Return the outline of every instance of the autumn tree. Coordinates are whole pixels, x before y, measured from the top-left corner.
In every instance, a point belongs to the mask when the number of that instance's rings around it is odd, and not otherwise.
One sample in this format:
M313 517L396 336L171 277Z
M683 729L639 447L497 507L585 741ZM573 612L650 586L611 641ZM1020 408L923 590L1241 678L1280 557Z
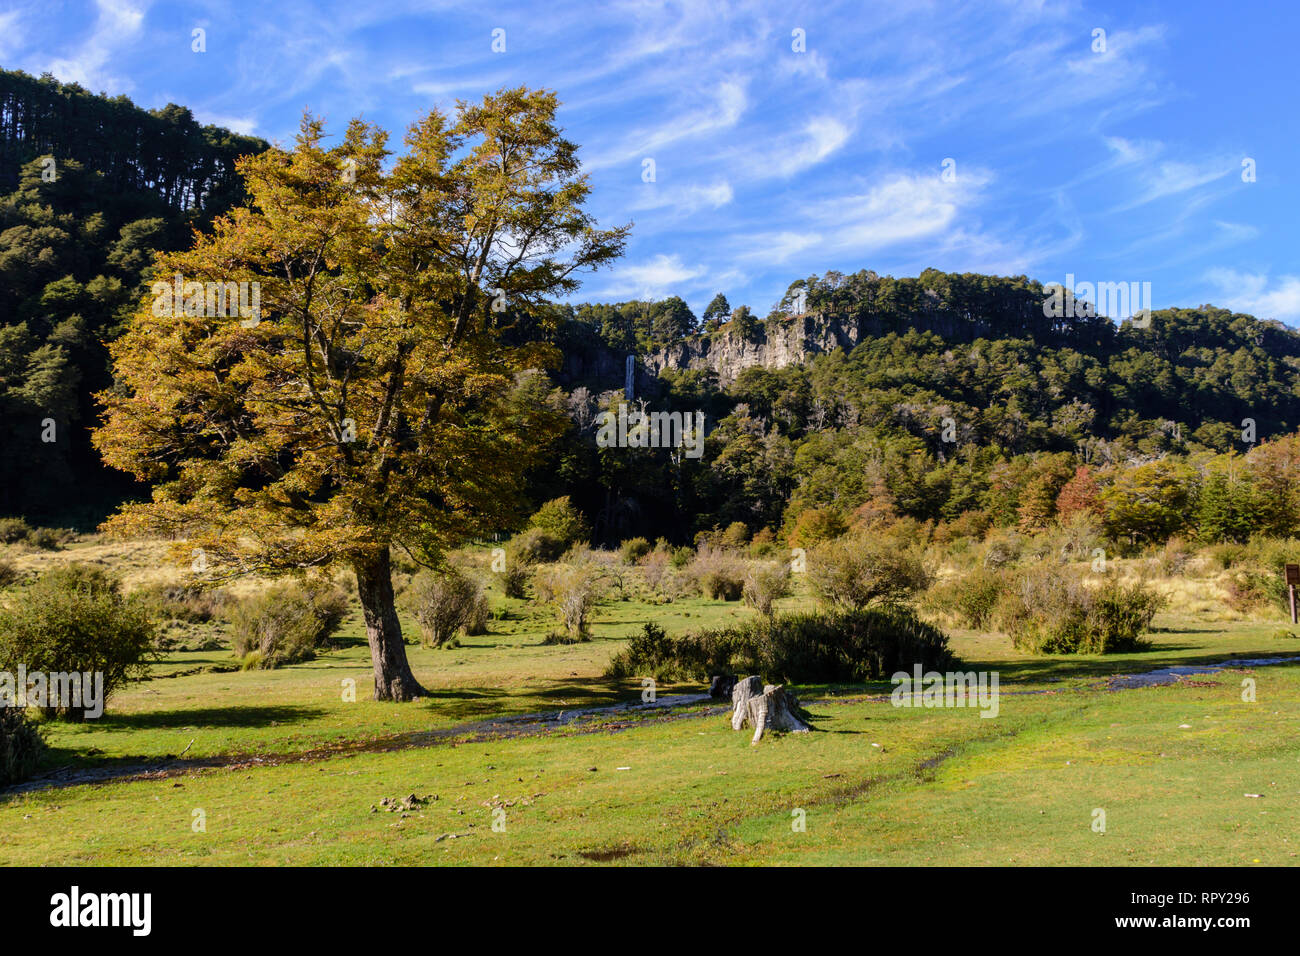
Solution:
M292 150L270 149L239 164L249 198L186 251L158 257L156 294L179 276L184 298L169 309L146 300L112 350L117 385L99 395L105 418L94 439L108 463L154 483L151 502L126 506L107 523L110 532L159 533L187 539L180 550L202 556L212 575L281 574L342 565L355 570L373 662L375 699L403 701L425 694L409 669L394 601L390 561L394 546L434 567L445 549L509 523L522 513L521 478L562 424L545 385L527 371L555 358L548 348L504 336L518 315L543 313L554 296L576 290L578 272L608 263L621 252L628 227L602 231L582 208L590 190L575 151L555 124L556 95L519 88L458 105L454 116L432 111L409 128L403 154L392 161L384 131L354 119L337 145L327 149L323 123L307 115ZM259 283L260 313L231 315L202 283Z
M1020 494L1017 512L1020 530L1030 532L1047 527L1056 515L1058 495L1075 473L1071 463L1074 457L1066 453L1045 457L1035 464Z
M1099 498L1100 486L1091 468L1084 465L1077 467L1073 476L1061 487L1056 499L1055 508L1059 520L1064 523L1077 514L1100 518L1104 511Z

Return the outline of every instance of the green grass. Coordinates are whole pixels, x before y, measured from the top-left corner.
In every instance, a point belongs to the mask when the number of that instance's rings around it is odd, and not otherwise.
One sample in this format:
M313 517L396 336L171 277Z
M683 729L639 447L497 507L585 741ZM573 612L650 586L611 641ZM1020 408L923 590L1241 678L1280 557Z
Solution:
M1193 684L1123 692L1083 691L1004 697L998 719L963 710L907 710L864 700L815 704L816 733L769 739L754 747L720 715L645 722L617 733L563 734L431 747L261 768L217 769L173 779L48 791L11 798L0 808L0 855L10 863L302 864L627 862L631 863L1146 864L1293 864L1296 858L1294 818L1300 807L1300 761L1293 744L1300 720L1300 669L1258 669L1258 703L1241 702L1239 673L1227 673ZM369 810L383 798L413 793L439 798L407 816ZM1091 830L1095 808L1106 810L1106 833ZM791 813L805 811L806 832L793 832ZM206 833L191 830L196 808L206 815ZM493 808L504 809L504 832L493 832Z
M1300 797L1300 759L1294 746L1300 718L1300 667L1258 668L1258 703L1241 702L1241 673L1230 671L1168 687L1110 692L1100 688L1105 675L1240 656L1300 655L1300 641L1275 636L1276 623L1200 623L1189 617L1162 615L1150 650L1139 654L1036 658L1017 652L1003 635L954 631L953 647L971 669L999 671L1003 693L999 717L985 720L974 710L899 709L867 696L889 688L798 688L811 705L816 733L766 739L755 747L716 713L601 720L555 732L474 742L464 738L385 752L367 752L395 735L450 728L489 716L597 706L638 697L639 682L608 682L602 670L631 634L652 619L671 633L733 621L752 613L738 604L694 599L654 606L632 601L602 604L588 644L542 646L555 615L513 600L492 632L449 650L409 649L415 673L434 697L402 706L369 701L370 660L356 619L344 626L345 646L308 663L275 671L189 672L231 665L230 651L171 652L155 667L156 678L127 688L95 723L44 725L52 750L45 766L110 767L186 752L186 759L244 756L240 763L155 779L72 786L0 797L0 861L13 864L129 864L626 863L1293 864ZM404 817L370 807L413 792L438 798ZM343 679L356 680L357 701L343 701ZM1090 829L1097 808L1106 812L1106 833ZM194 810L204 811L206 832L193 831ZM791 830L795 810L804 811L805 832ZM504 810L504 832L493 831L493 810Z

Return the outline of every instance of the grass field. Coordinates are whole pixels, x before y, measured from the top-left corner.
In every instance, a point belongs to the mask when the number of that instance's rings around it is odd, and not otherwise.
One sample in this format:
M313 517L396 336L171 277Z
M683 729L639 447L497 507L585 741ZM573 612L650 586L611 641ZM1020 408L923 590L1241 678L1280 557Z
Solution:
M48 722L46 772L99 772L103 779L0 795L0 862L8 864L372 864L707 863L1292 865L1300 851L1300 667L1230 669L1153 688L1107 690L1106 676L1242 657L1300 656L1300 641L1279 635L1277 623L1239 619L1204 622L1204 615L1161 615L1150 651L1102 657L1028 657L1000 634L953 630L953 645L968 669L998 671L1002 694L997 718L981 718L977 710L892 708L887 685L797 688L813 717L814 733L749 741L749 732L735 733L718 703L595 715L550 727L476 724L486 718L597 707L639 700L640 682L613 682L601 676L609 657L648 620L672 633L752 614L739 604L690 598L660 605L615 600L601 606L590 643L542 646L555 618L545 607L497 599L504 612L487 633L450 650L410 649L414 672L434 696L405 706L368 701L370 664L358 619L346 622L340 648L307 663L272 671L233 671L230 650L169 652L154 668L154 677L123 690L102 718L82 725ZM403 813L373 807L412 794L424 800ZM1243 702L1242 681L1256 681L1256 701ZM658 687L659 694L700 691L697 685ZM343 699L346 679L355 680L356 702Z

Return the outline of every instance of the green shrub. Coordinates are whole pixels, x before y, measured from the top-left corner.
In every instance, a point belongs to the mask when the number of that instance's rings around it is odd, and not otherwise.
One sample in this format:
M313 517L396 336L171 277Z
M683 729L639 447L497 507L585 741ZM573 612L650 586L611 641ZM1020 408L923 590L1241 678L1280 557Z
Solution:
M539 643L543 646L555 646L570 645L589 642L590 638L589 632L582 632L575 636L566 631L549 631Z
M747 605L754 608L761 614L769 616L773 613L774 601L787 595L790 590L790 572L788 564L775 562L756 562L751 564L744 577L743 588L743 599Z
M1242 613L1271 608L1280 609L1287 606L1289 596L1282 567L1265 570L1253 567L1240 567L1228 573L1224 585L1226 593L1226 603L1235 610Z
M588 620L590 615L603 596L606 588L606 575L594 561L570 565L556 565L540 570L534 579L539 599L555 606L570 641L586 640L589 635Z
M532 566L517 560L508 563L501 573L501 582L503 594L510 598L523 599L527 597L527 589L532 573Z
M743 595L744 583L743 579L722 571L715 570L707 573L700 579L703 593L713 600L732 601L739 600Z
M1003 532L992 536L986 541L982 560L983 565L986 569L995 570L1013 564L1019 560L1024 549L1025 543L1022 537L1014 532Z
M725 549L734 550L743 548L749 540L749 528L743 521L732 521L716 538L717 545Z
M15 544L26 539L32 530L26 521L20 517L0 518L0 544Z
M134 594L158 619L180 621L188 623L207 623L223 616L223 612L230 604L229 594L222 590L205 589L192 585L170 582L157 582L139 588Z
M743 562L730 553L705 545L698 552L687 573L700 593L713 600L737 601L742 597L746 568Z
M403 596L403 600L416 618L425 644L434 647L448 645L459 633L477 620L481 626L487 621L481 584L458 569L449 567L437 572L423 570L413 578Z
M480 586L464 625L464 631L466 635L475 636L488 633L488 622L492 615L491 605L486 593Z
M1157 566L1161 574L1166 577L1180 576L1185 572L1188 563L1195 554L1182 538L1175 536L1169 539L1157 555Z
M756 558L770 558L782 550L778 545L774 534L769 528L761 528L751 539L748 549L750 556Z
M656 548L642 560L638 567L637 572L641 580L654 597L664 600L674 600L681 592L680 575L676 574L671 563L671 556L668 550Z
M156 633L154 621L141 602L123 597L119 580L98 567L76 563L44 572L22 590L14 592L10 607L0 610L0 668L13 672L22 663L28 671L102 673L104 701L126 682L146 676L153 653ZM77 722L85 718L85 708L46 707L47 716L61 715Z
M875 604L905 604L918 591L928 586L931 578L921 561L916 555L900 548L896 542L859 537L838 539L818 546L808 555L809 576L814 590L825 603L841 609L863 608Z
M920 664L925 669L946 669L956 663L944 632L918 619L910 610L898 607L877 607L857 610L761 617L733 626L670 638L659 628L651 624L611 661L607 676L618 678L650 676L660 680L691 679L703 681L715 674L758 674L771 681L798 682L861 682L886 679L891 674Z
M1010 634L1015 647L1035 653L1059 654L1070 653L1120 653L1142 650L1150 644L1140 636L1149 629L1154 616L1164 604L1164 598L1140 583L1124 586L1112 579L1103 579L1098 586L1088 586L1081 578L1062 573L1055 569L1043 569L1021 576L1004 592L995 613L998 623Z
M967 628L984 629L991 621L995 609L1008 581L1000 574L979 567L935 588L929 605L936 610L950 613Z
M347 613L347 601L342 592L329 582L313 579L305 582L293 581L281 582L235 604L229 614L235 654L242 658L245 669L271 669L311 659L340 626Z
M636 537L623 542L620 549L620 553L623 561L628 564L635 564L651 552L653 547L645 537Z
M27 534L25 541L29 546L42 550L58 550L66 537L64 533L48 528L34 528Z
M1245 559L1249 553L1246 545L1237 543L1221 543L1213 546L1208 550L1212 559L1216 561L1222 569L1228 570Z
M11 562L0 559L0 588L4 588L16 583L21 577L20 573L15 565Z
M512 538L506 548L509 565L526 566L555 561L563 555L570 545L565 541L540 529L530 528Z
M687 546L680 546L672 551L670 561L672 567L676 570L682 570L688 567L693 561L695 557L695 553L693 549Z
M13 707L0 707L0 787L5 787L22 781L31 775L45 747L39 728L27 718L23 708Z
M616 678L627 678L637 676L650 676L660 680L671 679L679 674L681 665L677 658L677 644L660 626L648 621L640 632L633 635L627 646L613 658L607 669L607 675Z
M560 554L574 545L588 542L590 535L590 528L582 514L572 504L568 495L549 501L542 505L529 521L528 529L538 531L559 543Z

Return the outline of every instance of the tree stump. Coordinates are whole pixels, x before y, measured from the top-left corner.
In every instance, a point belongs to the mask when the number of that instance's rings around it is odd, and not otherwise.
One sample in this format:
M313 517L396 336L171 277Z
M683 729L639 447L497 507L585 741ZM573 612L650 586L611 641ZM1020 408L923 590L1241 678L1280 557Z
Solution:
M754 728L754 734L751 744L757 744L766 729L782 732L804 733L811 729L801 718L802 709L794 695L785 691L783 685L764 685L758 676L751 676L738 681L732 692L733 707L732 722L733 730L740 730L747 724Z

